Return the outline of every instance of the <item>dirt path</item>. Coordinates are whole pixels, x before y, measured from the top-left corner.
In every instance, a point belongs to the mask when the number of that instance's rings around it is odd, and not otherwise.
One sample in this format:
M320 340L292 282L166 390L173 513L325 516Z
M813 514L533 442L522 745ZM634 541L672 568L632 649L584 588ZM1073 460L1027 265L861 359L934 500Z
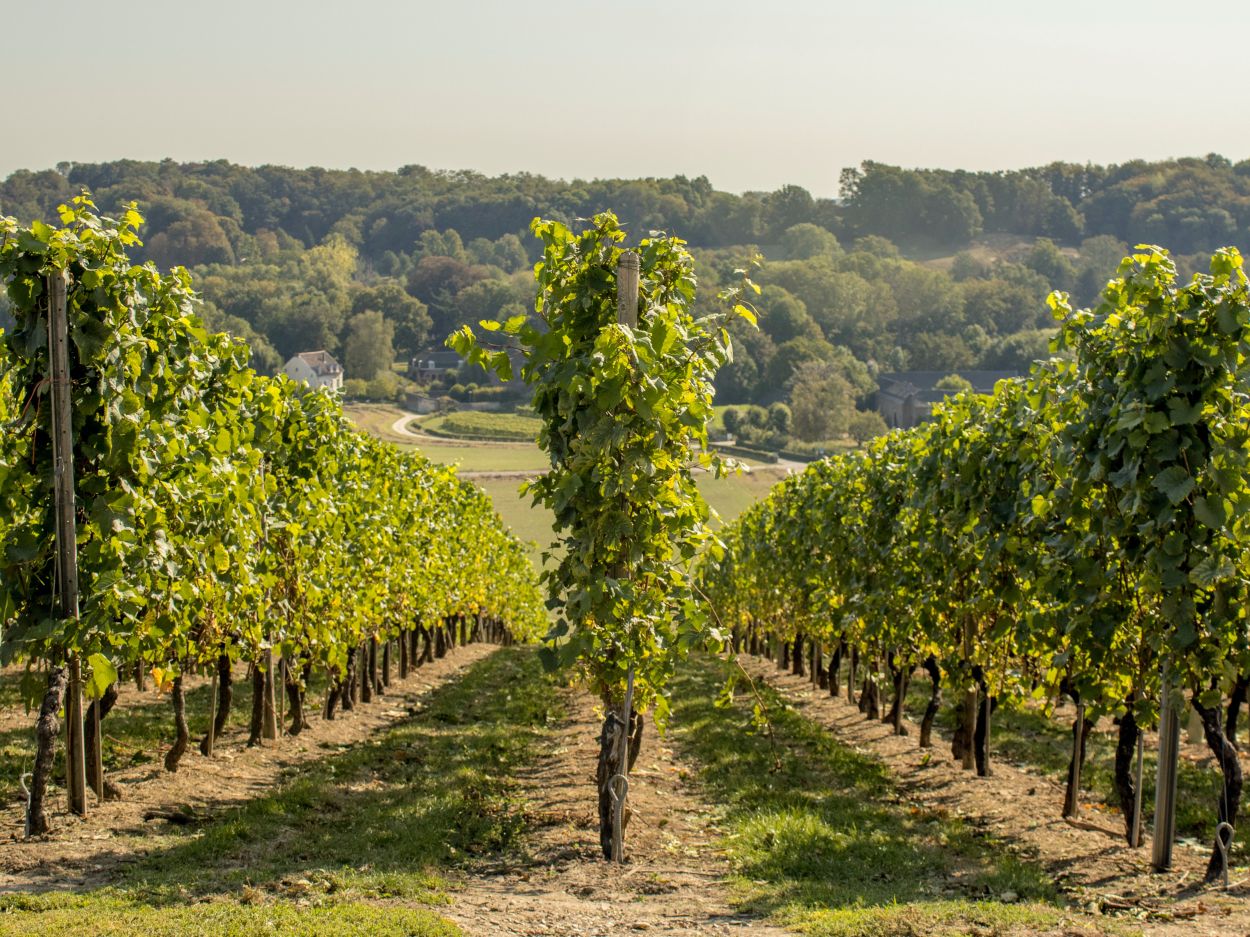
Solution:
M890 726L864 717L843 695L832 699L826 691L814 690L809 679L783 673L767 660L742 656L741 663L754 679L765 680L806 716L827 727L841 743L878 756L892 769L905 800L963 818L973 826L1015 846L1021 854L1047 868L1078 905L1095 914L1122 914L1152 937L1189 937L1250 934L1250 883L1234 881L1230 892L1200 886L1210 848L1176 845L1174 871L1156 875L1149 870L1149 843L1135 851L1126 845L1122 836L1072 827L1060 817L1063 788L1053 781L1001 761L993 763L993 777L980 779L950 758L949 742L935 739L935 747L924 751L917 746L918 726L908 722L908 736L892 736ZM1122 828L1121 817L1088 811L1082 819L1116 832Z
M417 434L408 429L408 424L417 416L415 414L404 412L391 424L390 429L391 432L401 436L416 440L427 438L424 434Z
M789 933L732 912L724 880L729 867L714 845L717 834L711 809L700 801L690 771L650 727L631 780L629 799L633 812L627 835L628 864L620 871L604 862L599 851L594 773L600 723L588 694L568 692L568 716L542 760L517 777L530 819L537 828L524 854L493 870L460 880L450 908L441 912L458 923L470 937L587 937L647 933L678 936L746 934L775 937Z
M160 765L145 765L110 773L109 778L121 787L124 799L97 805L92 797L86 817L79 818L67 812L63 790L50 791L52 835L29 841L21 839L25 813L20 803L6 806L0 816L0 833L7 841L0 844L0 892L85 888L101 884L130 860L161 847L168 834L165 820L144 820L150 812L210 814L265 794L283 772L297 765L349 747L419 709L423 697L496 649L495 645L475 644L452 650L446 657L416 669L405 681L393 680L385 695L327 722L320 718L319 700L309 699L311 726L295 738L285 738L270 747L246 748L246 728L229 729L218 742L215 758L202 758L194 738L176 774L166 773Z

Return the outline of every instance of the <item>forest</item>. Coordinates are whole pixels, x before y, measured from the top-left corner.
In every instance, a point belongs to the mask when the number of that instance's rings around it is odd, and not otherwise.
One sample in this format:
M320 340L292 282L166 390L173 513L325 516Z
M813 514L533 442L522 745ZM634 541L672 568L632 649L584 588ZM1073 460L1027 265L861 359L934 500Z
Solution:
M1069 291L1075 303L1091 303L1130 246L1147 241L1169 246L1183 272L1196 267L1192 258L1222 246L1250 244L1250 162L1211 156L1107 166L1064 164L997 172L907 169L871 162L841 171L838 198L818 198L799 186L738 194L717 190L706 177L561 181L530 174L488 175L405 166L394 172L239 166L226 161L62 163L52 170L15 172L0 184L0 212L25 221L55 219L55 206L86 189L106 212L136 201L146 220L137 259L191 268L202 296L204 320L249 342L256 366L270 374L297 352L323 347L340 357L358 395L393 398L404 382L388 365L441 345L462 324L533 312L532 266L540 252L528 226L536 215L571 223L611 205L628 231L679 231L693 250L703 303L753 263L760 328L734 324L735 358L717 377L717 404L823 402L800 419L800 439L838 436L868 402L881 372L982 370L1021 371L1047 350L1054 324L1044 299L1053 288Z

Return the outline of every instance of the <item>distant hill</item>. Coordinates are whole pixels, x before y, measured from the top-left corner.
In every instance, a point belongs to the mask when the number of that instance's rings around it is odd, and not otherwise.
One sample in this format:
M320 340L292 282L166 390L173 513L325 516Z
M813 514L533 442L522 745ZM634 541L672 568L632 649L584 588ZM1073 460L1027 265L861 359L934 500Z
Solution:
M706 177L563 181L526 174L491 176L407 166L393 172L240 166L223 160L196 163L119 161L15 172L0 184L0 214L54 221L56 205L87 188L105 212L136 200L147 219L138 259L192 268L208 325L231 331L250 342L258 367L272 371L297 352L323 348L341 356L349 379L376 380L386 361L436 347L458 324L533 311L532 265L539 255L527 227L537 214L570 222L610 208L640 237L655 229L678 234L694 247L703 308L762 245L767 261L758 272L760 330L735 327L735 360L719 378L718 399L725 403L784 400L804 362L820 361L864 402L877 373L911 370L1021 369L1046 351L1052 322L1043 300L1052 287L1071 291L1079 303L1092 303L1130 245L1145 241L1171 248L1184 269L1198 269L1212 249L1229 244L1250 247L1250 164L1212 155L1151 163L1136 161L1117 166L1058 164L1010 172L911 170L870 162L843 171L840 200L814 198L799 186L739 194L718 191ZM437 390L470 394L483 377L462 369ZM394 377L385 377L378 392L392 392Z
M148 212L151 236L167 235L149 251L191 250L181 263L225 262L247 250L246 237L265 233L310 247L337 231L357 245L364 259L377 263L388 253L410 253L425 231L455 229L464 242L522 233L536 214L571 220L609 207L638 230L673 230L700 248L777 242L785 230L799 223L816 223L844 241L867 235L885 236L905 249L956 252L980 234L1007 234L1028 239L1045 237L1073 247L1091 236L1107 235L1129 243L1155 241L1180 254L1207 252L1228 244L1250 245L1250 159L1237 163L1215 154L1204 157L1103 166L1062 163L1008 172L911 170L870 162L842 171L842 201L815 198L798 186L785 186L774 192L734 194L716 190L706 177L561 181L530 174L488 176L407 166L393 172L240 166L221 160L199 163L121 161L92 164L61 163L57 170L15 172L0 184L0 214L51 220L56 204L86 187L106 209L137 199Z

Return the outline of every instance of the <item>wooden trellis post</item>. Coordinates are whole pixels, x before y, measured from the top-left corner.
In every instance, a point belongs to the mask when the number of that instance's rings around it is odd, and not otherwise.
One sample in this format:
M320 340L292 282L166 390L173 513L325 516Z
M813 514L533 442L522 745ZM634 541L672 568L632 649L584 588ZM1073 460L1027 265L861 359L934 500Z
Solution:
M616 766L617 774L609 781L613 798L613 823L612 860L617 863L624 862L624 824L628 791L629 751L633 725L632 715L634 676L632 666L628 675L626 691L622 706L621 723L617 744ZM640 257L632 251L626 251L619 258L617 272L617 316L619 324L635 328L638 324L638 307L640 272Z
M77 621L79 617L79 595L77 562L71 389L68 346L67 297L65 274L58 272L47 276L50 383L51 387L56 549L60 613L62 618ZM72 650L67 658L69 677L65 707L66 729L66 769L69 810L80 815L85 814L87 785L82 694L81 658Z
M1172 699L1170 665L1166 661L1163 668L1161 700L1154 829L1152 845L1152 865L1158 871L1167 871L1172 866L1172 853L1175 834L1175 814L1180 734L1180 719Z

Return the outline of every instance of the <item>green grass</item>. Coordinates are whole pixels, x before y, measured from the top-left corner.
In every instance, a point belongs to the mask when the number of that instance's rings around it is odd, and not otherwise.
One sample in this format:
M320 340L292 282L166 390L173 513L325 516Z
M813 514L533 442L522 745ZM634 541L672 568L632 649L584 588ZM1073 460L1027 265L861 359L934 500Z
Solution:
M444 464L459 463L462 472L482 473L503 472L543 472L550 466L547 456L533 442L493 443L427 441L415 445L410 440L400 444L402 448L414 448L433 461ZM726 522L735 517L748 505L762 496L784 476L780 470L749 459L738 459L753 468L752 474L716 479L701 474L698 479L700 490ZM470 435L479 435L483 426L525 426L523 439L532 439L537 431L537 420L524 415L465 411L439 416L428 417L413 425L414 431L430 428L459 433L466 429L474 430ZM494 495L498 492L505 496L496 505L522 538L531 537L526 531L535 531L537 540L546 543L550 532L542 520L522 520L516 506L529 511L528 499L522 502L516 497L514 479L478 481ZM390 427L403 412L394 407L369 404L353 404L345 409L359 427L383 439L394 442L401 438L390 433ZM716 407L718 420L726 407Z
M21 707L21 688L22 670L17 666L13 666L0 674L0 710L15 708Z
M504 649L469 667L461 677L431 694L423 710L379 737L322 760L302 765L274 790L196 829L172 832L156 843L146 842L141 857L112 886L90 894L37 896L13 895L0 898L0 935L38 933L47 937L87 933L204 934L380 934L439 935L460 933L431 913L410 906L444 903L448 872L478 864L515 844L525 831L524 814L508 779L533 757L550 721L560 716L552 686L530 649Z
M38 899L22 896L0 896L0 936L25 937L37 932L41 937L197 937L257 937L276 934L285 937L462 937L463 932L431 911L351 902L303 906L289 901L252 904L217 900L173 907L155 906L110 896L53 894Z
M470 442L455 444L421 443L416 447L420 453L433 461L445 464L458 463L462 472L490 473L495 472L532 472L536 474L546 470L549 465L548 457L534 444L513 444L491 443L478 445Z
M700 491L705 499L719 514L722 523L729 523L754 502L766 496L773 486L780 482L786 475L785 470L765 467L752 469L750 473L727 476L719 479L707 474L700 474L696 479Z
M542 423L535 417L512 413L472 411L460 411L421 419L419 429L435 435L442 434L478 437L485 439L513 440L532 442L537 436Z
M473 473L529 472L537 474L549 468L548 457L534 443L459 443L425 442L415 448L433 461L445 464L458 463L462 472ZM530 555L536 566L541 566L541 553L552 540L550 513L545 509L531 506L530 499L517 494L521 480L515 477L498 478L480 477L473 480L490 495L505 522L521 540L531 544ZM752 503L762 497L784 477L784 471L768 466L754 466L749 474L732 475L720 480L701 472L696 478L700 491L726 524ZM393 408L370 405L352 405L350 415L361 427L385 439L393 438L388 429L400 413ZM528 423L531 418L515 415L466 411L422 420L417 428L430 426L431 422L458 419L501 423L516 420ZM718 415L726 408L717 408Z
M536 566L541 566L541 554L554 538L551 513L545 508L532 506L530 496L517 493L522 481L514 477L499 478L478 478L473 481L490 496L504 521L518 538L530 544L530 555ZM719 479L701 472L696 478L699 489L709 504L716 509L725 524L736 517L752 503L765 495L785 475L781 469L757 469L748 474L729 476Z
M1065 786L1072 749L1071 731L1076 709L1070 705L1061 710L1058 721L1022 700L1003 699L991 719L991 757L1027 767ZM1177 803L1177 835L1213 842L1220 774L1214 769L1206 769L1184 758L1179 761ZM1118 812L1120 798L1114 784L1114 762L1117 727L1108 732L1094 730L1086 741L1086 761L1082 771L1081 785L1086 800L1115 808L1117 812L1103 824L1117 830L1123 829L1123 819ZM1155 795L1157 764L1156 752L1146 749L1143 759L1143 812L1149 822ZM923 712L932 690L928 676L918 671L908 690L908 710L916 718ZM954 727L955 711L952 705L943 705L934 723L949 736ZM1233 854L1245 862L1247 854L1244 844L1235 841ZM1057 816L1062 808L1062 794L1057 791L1052 808Z
M675 744L700 765L700 778L710 801L721 804L725 846L735 871L734 890L742 909L768 916L805 933L835 937L1022 933L1057 924L1065 912L1045 871L956 819L907 802L880 761L838 744L824 728L787 707L772 689L761 687L773 725L781 767L775 771L769 739L749 729L749 706L718 708L714 702L726 676L723 664L701 658L682 671L676 681L672 726Z
M549 510L540 506L532 506L530 495L520 495L519 490L522 480L515 477L475 478L475 483L489 495L505 523L520 540L527 544L529 554L536 568L541 568L541 553L551 542L554 536L552 529L553 516Z

